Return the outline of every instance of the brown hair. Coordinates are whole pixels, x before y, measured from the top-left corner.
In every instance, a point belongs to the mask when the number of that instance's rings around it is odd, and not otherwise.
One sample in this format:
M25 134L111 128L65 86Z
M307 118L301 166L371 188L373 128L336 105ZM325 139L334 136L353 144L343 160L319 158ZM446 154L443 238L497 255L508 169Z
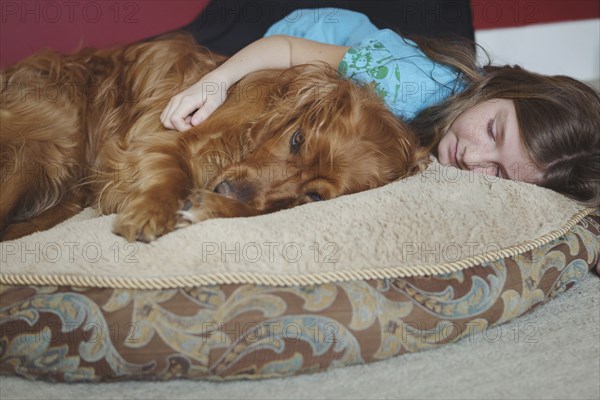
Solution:
M452 67L459 71L459 78L466 85L466 89L419 113L411 123L420 138L422 144L435 152L439 142L454 120L466 110L482 102L496 98L513 100L523 143L531 158L544 173L540 185L556 191L591 207L600 207L600 95L588 85L566 76L548 76L528 71L518 66L494 66L489 63L480 69L476 67L475 45L471 42L459 39L443 40L412 38L429 58Z

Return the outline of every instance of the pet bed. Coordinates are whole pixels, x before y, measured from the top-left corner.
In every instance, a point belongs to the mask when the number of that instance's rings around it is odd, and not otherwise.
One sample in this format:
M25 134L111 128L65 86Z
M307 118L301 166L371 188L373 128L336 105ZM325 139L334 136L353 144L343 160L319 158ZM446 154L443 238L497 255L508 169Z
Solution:
M286 376L375 361L440 346L474 334L497 335L497 325L530 311L578 283L598 261L600 250L600 210L584 207L552 191L529 184L499 179L439 165L435 160L419 175L372 190L257 217L211 220L171 233L150 244L129 243L109 232L114 215L98 217L89 209L53 229L1 244L0 373L71 382L185 378L221 380Z

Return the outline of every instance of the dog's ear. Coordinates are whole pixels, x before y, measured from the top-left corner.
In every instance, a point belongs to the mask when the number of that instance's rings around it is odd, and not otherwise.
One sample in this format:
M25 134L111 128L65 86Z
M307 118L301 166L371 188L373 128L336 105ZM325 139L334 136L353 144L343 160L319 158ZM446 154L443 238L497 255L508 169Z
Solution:
M301 65L285 70L278 79L279 85L279 90L273 100L276 107L287 115L288 119L295 119L299 121L309 122L309 125L327 125L332 116L341 118L348 117L348 112L352 104L356 104L356 99L357 88L353 87L350 81L341 77L334 69L323 63Z
M323 63L317 63L313 64L307 64L294 67L287 70L283 73L281 77L285 82L283 86L286 97L298 100L298 105L310 103L332 96L334 92L340 88L340 85L346 85L345 80L341 78L335 70Z

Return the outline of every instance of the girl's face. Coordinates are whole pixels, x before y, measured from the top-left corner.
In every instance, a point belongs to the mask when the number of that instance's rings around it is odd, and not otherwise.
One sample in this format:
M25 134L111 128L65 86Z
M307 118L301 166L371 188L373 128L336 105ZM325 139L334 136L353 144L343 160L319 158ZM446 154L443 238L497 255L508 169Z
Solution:
M456 118L438 145L438 157L440 164L449 165L465 170L470 170L506 179L536 183L541 181L542 173L529 156L521 139L515 108L512 100L504 99L492 99L473 106L465 111Z

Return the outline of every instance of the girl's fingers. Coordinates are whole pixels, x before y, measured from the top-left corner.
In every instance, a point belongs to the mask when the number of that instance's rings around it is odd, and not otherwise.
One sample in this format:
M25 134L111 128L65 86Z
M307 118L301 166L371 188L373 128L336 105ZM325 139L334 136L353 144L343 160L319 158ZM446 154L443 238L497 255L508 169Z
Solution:
M194 113L194 114L190 120L190 122L192 126L196 126L203 122L207 117L206 115L205 117L205 112L204 107Z
M173 98L172 98L167 105L161 114L160 119L161 122L165 128L169 129L173 129L173 128L169 120L171 104L173 103Z
M193 100L189 98L182 100L178 107L174 110L171 116L170 121L173 126L179 131L183 131L188 129L192 126L190 123L186 123L185 119L191 114L198 109L202 109L204 104L197 105Z
M178 96L174 96L170 101L164 111L161 117L161 121L166 128L169 129L175 129L175 127L171 121L174 111L177 107L180 101Z
M222 102L218 100L218 97L214 96L213 97L209 97L201 108L195 112L191 120L191 124L195 127L207 119L222 103Z
M163 111L160 117L161 122L166 129L175 129L179 131L183 131L199 124L208 118L225 100L219 92L207 94L197 88L200 82L187 90L173 97L169 102Z

